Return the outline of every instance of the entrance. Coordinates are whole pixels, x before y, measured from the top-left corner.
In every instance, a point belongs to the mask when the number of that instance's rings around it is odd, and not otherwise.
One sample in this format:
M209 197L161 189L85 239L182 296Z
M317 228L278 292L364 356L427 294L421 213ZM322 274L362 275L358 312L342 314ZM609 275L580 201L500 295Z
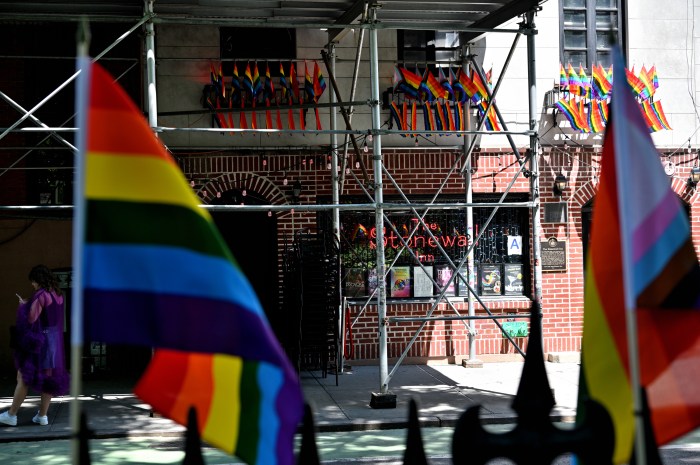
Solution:
M275 216L268 216L267 212L221 212L211 211L212 218L242 271L250 282L258 297L268 319L276 335L280 335L280 317L278 309L279 279L278 270L277 231L277 221Z

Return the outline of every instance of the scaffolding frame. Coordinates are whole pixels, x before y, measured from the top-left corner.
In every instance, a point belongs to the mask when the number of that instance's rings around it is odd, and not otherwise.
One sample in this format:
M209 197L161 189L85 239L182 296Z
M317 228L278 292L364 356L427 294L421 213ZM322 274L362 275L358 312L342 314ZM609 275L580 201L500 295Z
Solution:
M371 129L354 130L346 119L346 129L338 129L336 120L338 109L346 116L339 91L333 81L329 106L337 111L330 111L331 130L282 130L287 133L329 134L332 149L331 162L335 168L340 163L337 136L345 135L344 151L347 155L348 137L353 141L355 135L372 135L373 151L371 193L367 188L370 181L368 172L363 169L365 184L351 172L369 200L365 204L340 204L340 194L344 180L337 169L332 169L332 203L328 205L271 205L257 206L231 205L203 206L212 210L229 211L331 211L333 216L333 234L340 237L339 214L341 210L366 210L375 212L377 276L386 276L387 272L383 242L383 228L387 211L409 208L420 220L411 232L411 238L430 210L465 209L470 222L472 208L487 207L494 209L481 232L472 242L462 260L456 264L441 250L453 269L451 280L442 288L423 318L387 317L386 279L379 279L376 294L369 297L355 319L375 299L379 318L379 396L390 396L389 383L427 322L439 320L462 321L468 329L471 360L473 356L474 320L490 318L503 330L498 320L502 316L493 314L474 289L474 282L464 282L468 287L468 316L461 315L445 295L448 285L458 279L460 269L466 266L473 270L472 253L474 246L499 208L530 208L532 234L532 299L536 304L542 301L542 274L540 245L538 239L540 232L540 217L537 118L535 59L535 37L537 33L534 20L538 5L524 13L524 21L517 30L486 28L461 28L460 33L470 32L472 38L479 34L494 32L515 34L515 38L496 85L489 95L488 111L493 105L504 130L496 133L482 130L485 117L476 128L462 131L410 131L417 134L447 133L464 135L463 154L458 157L430 202L412 204L383 164L382 151L382 135L402 134L405 131L381 129L381 99L379 91L377 31L388 27L377 21L378 3L357 1L350 15L361 14L360 24L341 18L334 29L329 29L327 48L327 69L332 76L335 70L335 42L344 30L360 29L350 99L350 104L357 104L353 100L365 30L368 32L371 99L368 103L371 109ZM166 18L153 15L153 0L144 0L144 15L126 32L93 59L98 60L131 33L144 26L146 31L145 39L148 121L154 132L183 131L264 133L281 131L260 129L183 128L158 126L154 23L175 23L221 25L247 27L328 27L324 24L275 23L226 20L222 18ZM473 203L471 197L471 158L476 142L475 135L506 135L520 167L497 203ZM527 36L528 131L508 131L505 122L494 101L521 35ZM23 114L13 125L1 129L0 142L8 133L28 130L17 126L28 119L39 126L35 131L44 131L75 152L75 147L57 133L64 131L75 131L75 128L47 127L32 114L77 77L77 72L28 111L1 91L0 96ZM389 322L420 321L420 325L390 373L388 367L387 347ZM455 203L436 202L450 175L458 168L465 179L465 202ZM506 202L505 198L515 182L522 174L529 178L530 202ZM390 181L405 203L384 203L382 181L385 177ZM392 29L436 30L441 24L428 22L419 27L412 23L398 23L391 24ZM527 135L529 140L528 154L522 158L510 135ZM484 79L483 71L465 47L463 54L463 68L470 67ZM0 210L39 210L72 208L68 206L1 206ZM433 313L443 299L456 315L448 317L432 317ZM489 315L476 317L473 310L473 299L482 305ZM33 149L32 148L1 173L0 177L27 156ZM397 234L411 255L417 258L404 238ZM510 336L504 331L505 337L522 353ZM470 111L465 107L465 120L469 124ZM342 327L343 315L337 324Z

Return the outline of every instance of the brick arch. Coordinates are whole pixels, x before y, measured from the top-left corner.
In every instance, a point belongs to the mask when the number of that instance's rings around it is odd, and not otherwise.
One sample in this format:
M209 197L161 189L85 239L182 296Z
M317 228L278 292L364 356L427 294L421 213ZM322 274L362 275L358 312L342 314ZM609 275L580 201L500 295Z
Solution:
M686 178L674 177L671 183L671 188L681 200L692 207L697 202L700 197L700 192L696 189L688 187ZM578 208L582 207L594 197L597 191L598 178L587 181L584 185L580 187L572 197L572 201Z
M210 179L197 190L196 193L204 204L209 204L216 196L217 191L224 192L233 189L240 189L244 184L246 189L255 192L269 201L271 205L281 205L289 203L286 196L275 183L268 178L251 172L237 172L235 173L226 173Z
M597 192L598 178L588 179L584 185L579 187L571 198L572 204L579 208L580 208L587 204L594 197Z

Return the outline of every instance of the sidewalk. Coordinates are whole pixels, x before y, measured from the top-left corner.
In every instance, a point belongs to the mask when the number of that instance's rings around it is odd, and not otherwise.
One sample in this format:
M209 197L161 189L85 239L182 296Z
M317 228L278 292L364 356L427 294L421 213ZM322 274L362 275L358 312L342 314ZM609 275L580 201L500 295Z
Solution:
M390 391L397 395L397 409L373 409L369 407L371 393L379 391L379 368L375 366L357 366L338 376L338 386L333 373L322 379L320 371L301 372L301 380L306 401L312 406L315 422L319 431L350 431L400 428L404 427L408 417L408 405L411 397L417 401L421 426L453 426L458 418L469 406L482 405L481 415L483 423L515 423L514 413L510 407L517 390L523 362L485 362L482 368L464 368L459 365L402 365L396 371L389 384ZM159 415L151 415L149 407L133 395L124 383L113 383L111 389L105 382L98 386L87 383L81 401L82 409L86 413L89 427L97 438L109 438L151 436L181 436L185 428ZM39 401L38 396L29 396L23 405L18 417L18 427L0 426L0 442L30 441L68 438L70 433L70 397L53 399L49 412L49 426L38 426L31 422ZM579 371L578 363L545 363L550 386L554 393L556 405L551 414L554 421L574 421ZM0 411L8 409L12 397L0 397Z

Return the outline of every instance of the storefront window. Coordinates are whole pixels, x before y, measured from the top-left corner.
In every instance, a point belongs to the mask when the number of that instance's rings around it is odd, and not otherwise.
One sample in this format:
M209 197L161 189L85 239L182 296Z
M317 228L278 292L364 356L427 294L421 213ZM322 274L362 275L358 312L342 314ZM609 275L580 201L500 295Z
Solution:
M474 270L479 294L486 296L525 295L529 272L529 211L524 208L500 207L487 226L486 222L494 209L490 208L473 208L473 232L468 231L466 209L432 211L427 214L422 223L417 216L409 212L385 211L389 221L384 224L385 263L388 271L387 294L389 298L427 297L438 295L441 289L435 287L426 275L430 275L441 287L450 282L445 296L467 296L466 267L460 271L465 278L450 279L454 268L449 263L458 265L467 253L473 237L481 235L474 248ZM347 297L367 296L376 286L376 230L374 212L369 211L357 212L341 211L341 257ZM493 201L495 207L498 197L475 197L474 202ZM508 201L526 200L516 195Z

